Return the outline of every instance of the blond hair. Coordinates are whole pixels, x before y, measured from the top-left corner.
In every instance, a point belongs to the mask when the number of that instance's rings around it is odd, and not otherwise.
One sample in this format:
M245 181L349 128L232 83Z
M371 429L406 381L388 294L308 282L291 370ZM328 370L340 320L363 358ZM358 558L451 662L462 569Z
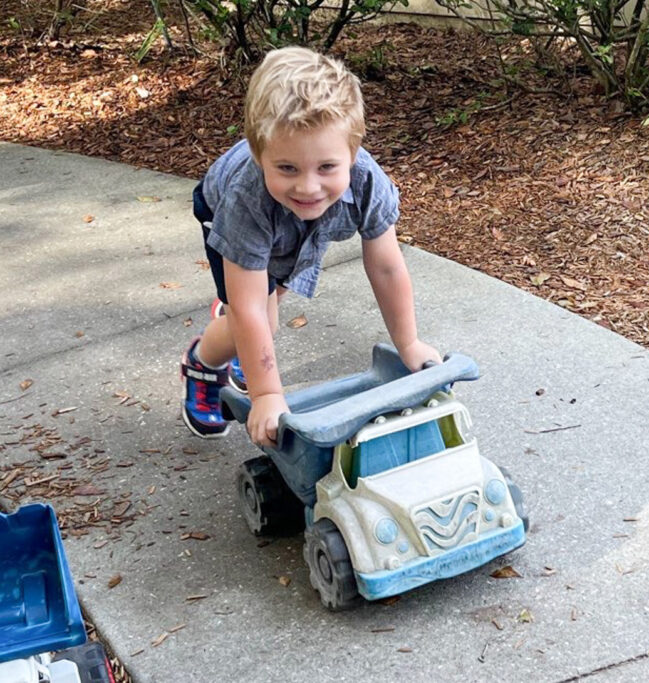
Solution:
M354 155L361 143L365 130L363 104L359 80L339 61L302 47L288 47L269 52L251 78L245 102L245 133L253 156L258 160L266 144L278 127L290 130L306 130L340 121L345 123L348 127L350 149Z

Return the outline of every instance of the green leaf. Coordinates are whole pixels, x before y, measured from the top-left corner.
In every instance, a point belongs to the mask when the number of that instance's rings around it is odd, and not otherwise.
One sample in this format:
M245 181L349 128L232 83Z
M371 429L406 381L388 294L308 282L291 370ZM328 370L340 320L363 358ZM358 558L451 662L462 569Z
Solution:
M152 28L145 38L139 49L135 55L135 58L138 63L142 62L156 41L162 33L164 28L164 22L158 18Z

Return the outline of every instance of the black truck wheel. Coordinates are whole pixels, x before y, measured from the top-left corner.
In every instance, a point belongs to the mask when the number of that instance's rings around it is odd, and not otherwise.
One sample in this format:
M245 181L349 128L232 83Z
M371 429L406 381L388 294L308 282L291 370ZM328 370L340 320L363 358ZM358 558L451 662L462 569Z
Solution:
M111 667L102 644L98 642L89 642L83 645L60 651L54 656L53 661L66 660L76 663L81 683L115 683L115 681Z
M529 518L525 509L524 500L522 492L518 485L514 482L508 470L503 467L499 467L500 470L504 477L514 504L517 514L523 522L525 532L527 532L529 528Z
M320 519L306 529L303 554L310 571L310 580L313 587L317 590L324 605L332 611L339 611L353 607L359 602L359 595L351 561L344 539L334 523L328 519Z
M304 506L288 487L271 459L267 455L245 461L240 467L237 476L237 488L245 520L251 532L256 535L292 535L304 530Z

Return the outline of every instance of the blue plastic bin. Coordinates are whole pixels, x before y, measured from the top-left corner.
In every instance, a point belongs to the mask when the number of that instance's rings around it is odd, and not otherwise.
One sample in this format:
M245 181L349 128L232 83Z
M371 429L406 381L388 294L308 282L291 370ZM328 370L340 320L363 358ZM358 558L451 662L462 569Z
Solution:
M421 404L438 390L446 388L456 381L470 381L479 378L478 366L471 358L457 353L450 353L441 364L412 374L404 364L393 346L378 343L373 349L372 366L369 370L290 393L285 397L291 412L279 416L277 447L262 449L274 462L290 489L306 506L313 507L316 499L316 482L331 471L334 447L351 437L364 425L377 416ZM226 386L221 393L225 418L245 423L251 407L250 398Z
M86 634L54 511L51 506L42 504L29 504L10 515L0 514L0 662L26 657L48 651L53 651L82 644L86 641Z

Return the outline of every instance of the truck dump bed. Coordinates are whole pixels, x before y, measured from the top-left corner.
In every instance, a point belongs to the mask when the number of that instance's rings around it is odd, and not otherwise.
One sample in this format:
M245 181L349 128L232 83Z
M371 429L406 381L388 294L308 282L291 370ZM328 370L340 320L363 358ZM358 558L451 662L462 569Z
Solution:
M422 404L436 392L459 380L476 380L480 374L474 360L461 354L449 354L443 363L412 374L402 362L394 348L384 343L374 346L372 366L368 371L344 377L287 394L286 399L291 412L279 417L277 448L263 448L276 465L289 487L306 506L315 505L315 483L331 470L334 447L350 438L365 424L379 415L401 410ZM221 394L225 417L245 424L251 405L249 398L233 389L224 387Z

